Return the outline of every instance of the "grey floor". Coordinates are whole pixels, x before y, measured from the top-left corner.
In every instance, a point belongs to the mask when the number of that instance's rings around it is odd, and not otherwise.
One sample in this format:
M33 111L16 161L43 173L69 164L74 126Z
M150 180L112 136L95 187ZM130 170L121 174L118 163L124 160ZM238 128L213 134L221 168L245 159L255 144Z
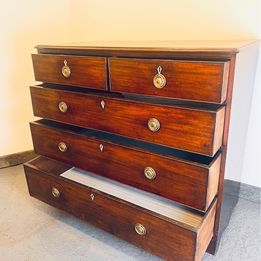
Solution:
M146 260L153 261L162 260L157 257L151 255L140 249L109 234L91 226L65 213L47 205L33 198L29 197L22 166L17 166L0 170L0 261L42 261L46 260L50 261L57 260L69 261L80 260L103 261L107 260L118 261L144 261ZM260 252L261 239L260 228L260 197L246 197L242 196L234 212L229 226L223 235L220 248L216 256L206 254L203 259L205 261L212 261L216 260L223 261L261 261Z

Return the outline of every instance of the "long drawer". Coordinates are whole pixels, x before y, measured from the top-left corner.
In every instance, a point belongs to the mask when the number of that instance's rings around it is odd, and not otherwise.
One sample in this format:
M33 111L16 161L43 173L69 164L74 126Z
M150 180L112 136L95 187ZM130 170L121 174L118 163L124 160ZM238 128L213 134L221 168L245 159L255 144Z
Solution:
M33 64L35 77L35 80L44 82L48 83L52 83L68 85L77 85L83 87L87 87L93 89L106 89L107 84L106 63L106 59L102 57L71 56L69 55L57 55L37 54L33 54L32 57Z
M185 208L181 207L170 201L129 187L97 176L93 174L79 171L61 163L41 156L24 165L30 195L57 208L64 210L146 250L151 252L167 260L177 260L181 261L200 260L204 253L213 235L214 217L216 209L216 202L214 202L206 214L189 210Z
M87 93L57 89L37 87L31 87L31 92L34 115L40 117L93 129L109 132L136 139L159 144L191 152L212 156L221 148L222 140L225 107L218 106L211 110L205 110L201 108L190 108L174 104L170 105L154 104L142 101L137 101L121 98L114 98L107 95Z
M112 58L109 59L110 78L111 90L117 92L121 92L155 96L193 100L218 103L222 103L226 100L228 80L229 62L203 61L168 60L150 59L113 58Z
M202 211L206 211L210 205L217 193L220 165L220 155L213 159L206 157L191 155L187 153L179 153L174 150L152 147L144 143L142 148L135 146L134 142L127 139L112 138L106 134L69 126L67 125L54 123L47 120L41 120L30 124L35 153L42 155L67 163L80 168L124 183L168 198ZM152 150L157 150L158 155ZM184 157L179 159L175 156Z

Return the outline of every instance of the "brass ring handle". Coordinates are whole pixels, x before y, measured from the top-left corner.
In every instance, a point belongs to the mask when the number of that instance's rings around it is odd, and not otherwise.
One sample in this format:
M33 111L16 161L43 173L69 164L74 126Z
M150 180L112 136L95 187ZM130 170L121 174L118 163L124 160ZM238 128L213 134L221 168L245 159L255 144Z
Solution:
M135 230L137 234L142 235L140 236L146 235L146 229L142 224L138 223L136 223L135 226Z
M58 107L60 111L64 113L67 112L68 108L67 104L65 102L61 101L60 103L59 101Z
M71 70L69 66L68 67L67 62L68 61L64 60L64 66L63 66L61 71L63 76L66 78L69 78L71 74Z
M144 170L144 174L147 179L152 180L156 178L156 171L151 167L146 167Z
M162 68L160 65L157 69L157 73L158 72L153 78L153 83L155 87L159 89L163 88L166 84L166 79L164 75L162 73L161 75Z
M60 196L60 192L56 187L52 187L52 194L55 198L59 198Z
M148 126L149 130L153 132L157 132L160 128L160 122L155 118L150 118L148 121Z
M67 146L64 142L60 142L58 145L59 150L62 152L66 152L67 150Z

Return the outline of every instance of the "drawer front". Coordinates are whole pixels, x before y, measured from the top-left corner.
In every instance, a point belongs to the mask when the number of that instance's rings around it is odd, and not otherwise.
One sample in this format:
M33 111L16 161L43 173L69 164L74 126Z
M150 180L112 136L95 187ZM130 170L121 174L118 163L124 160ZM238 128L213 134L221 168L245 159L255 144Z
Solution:
M113 98L59 90L31 87L32 103L35 116L88 128L100 130L117 134L148 142L155 143L193 152L212 156L217 152L221 145L222 139L224 116L224 108L214 112L183 108L156 105L145 103ZM66 109L61 112L58 104L62 104Z
M72 85L91 88L94 89L106 89L106 59L101 57L88 57L80 56L58 55L51 55L33 54L32 57L34 72L36 81L42 81L42 82L59 84L68 85Z
M110 58L109 61L111 91L120 92L165 97L200 101L218 103L223 103L226 98L228 78L229 62L179 61L162 60L136 59Z
M168 260L178 260L182 261L195 260L200 260L211 238L213 227L213 221L207 231L207 241L202 247L200 238L201 234L201 230L205 230L206 225L203 220L200 230L195 231L189 230L165 219L161 218L157 215L119 199L111 197L103 193L71 181L61 178L52 176L26 165L25 170L30 195L57 208L64 210L101 228L148 251L149 251ZM141 224L146 230L145 235L139 235L135 230L136 224ZM213 219L215 211L214 205L205 217ZM196 246L198 240L201 243Z
M163 156L154 154L147 151L136 149L88 137L88 136L61 130L41 124L35 123L31 123L31 130L35 152L40 155L44 155L80 168L124 183L165 197L171 199L202 211L206 211L217 193L217 189L220 165L220 155L210 167L206 165L202 165L179 161L173 158ZM59 147L60 142L66 145L66 149L61 151Z

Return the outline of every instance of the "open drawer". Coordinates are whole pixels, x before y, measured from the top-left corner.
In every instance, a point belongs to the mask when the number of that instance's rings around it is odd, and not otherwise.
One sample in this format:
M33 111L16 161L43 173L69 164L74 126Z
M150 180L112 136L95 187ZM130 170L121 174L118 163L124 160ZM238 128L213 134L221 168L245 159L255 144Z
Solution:
M220 169L221 156L219 152L214 158L187 153L168 148L147 143L139 142L114 135L110 135L103 132L99 132L42 119L30 124L34 150L38 154L63 162L76 167L135 187L164 197L178 202L201 211L207 211L217 193Z
M216 208L216 201L213 202L206 214L183 207L172 201L163 198L96 175L89 172L82 171L60 162L41 156L24 165L30 195L53 206L66 211L146 250L167 260L201 260L212 237L213 233L214 219Z

